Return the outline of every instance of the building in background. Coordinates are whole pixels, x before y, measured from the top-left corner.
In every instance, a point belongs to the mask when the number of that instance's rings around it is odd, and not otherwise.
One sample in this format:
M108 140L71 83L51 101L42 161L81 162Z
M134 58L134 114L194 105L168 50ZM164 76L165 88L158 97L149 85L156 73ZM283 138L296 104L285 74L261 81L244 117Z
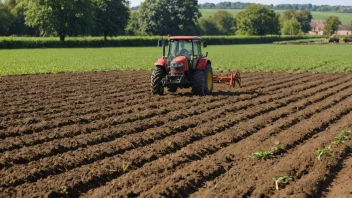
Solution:
M312 30L307 34L312 35L322 35L324 34L323 30L325 26L324 22L326 22L323 20L312 20L310 24L311 24ZM352 26L350 25L339 25L338 30L338 31L334 33L337 35L352 35Z
M326 21L323 20L312 20L310 24L312 28L311 32L310 30L309 33L311 35L323 35L323 30L325 26L324 22Z
M336 34L339 35L352 35L352 30L351 32L352 28L352 25L339 25L339 28Z

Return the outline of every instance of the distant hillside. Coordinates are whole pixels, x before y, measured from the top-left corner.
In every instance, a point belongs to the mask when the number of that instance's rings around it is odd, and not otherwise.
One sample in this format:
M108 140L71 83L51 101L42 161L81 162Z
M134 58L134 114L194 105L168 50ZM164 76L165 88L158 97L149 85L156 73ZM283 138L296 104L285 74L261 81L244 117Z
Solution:
M315 19L324 20L331 16L331 15L338 16L343 24L350 24L352 20L352 13L345 13L327 12L323 12L311 11L314 20ZM216 11L220 10L220 9L200 9L201 12L203 17L208 17L213 15ZM235 16L238 13L243 10L237 9L222 9L221 10L225 10L229 12ZM285 10L275 10L275 12L282 14Z

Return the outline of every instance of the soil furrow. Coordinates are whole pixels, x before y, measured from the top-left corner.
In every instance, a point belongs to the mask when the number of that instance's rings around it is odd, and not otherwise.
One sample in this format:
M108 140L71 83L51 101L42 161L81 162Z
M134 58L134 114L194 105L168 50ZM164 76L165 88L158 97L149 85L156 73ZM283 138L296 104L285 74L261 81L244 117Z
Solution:
M80 147L85 147L83 143L83 146L79 146L77 145L77 141L78 141L78 142L83 139L88 139L91 143L90 145L94 144L99 143L101 139L95 141L95 142L91 140L91 135L87 134L89 135L77 136L73 138L77 139L79 140L75 141L70 140L72 139L64 140L57 140L62 142L60 144L60 142L53 144L49 144L49 146L51 145L52 149L45 151L42 149L36 147L32 148L24 148L26 149L25 153L23 152L19 152L20 155L16 155L19 157L14 157L8 156L6 160L3 159L1 164L6 167L13 166L10 164L15 163L25 163L28 161L32 160L36 160L40 158L50 156L58 153L65 152L66 152L72 149L76 149ZM104 139L107 141L111 141L111 138L116 138L116 134L115 134ZM108 132L99 132L99 134L94 134L97 136L103 136L103 134L106 138L106 133L110 133ZM257 105L255 104L256 103L252 104L248 103L247 106L243 106L241 109L246 108ZM261 104L265 103L265 100L259 99L257 99L258 103L257 104ZM268 96L266 102L276 99L271 96ZM38 146L45 148L46 146L47 148L46 144L42 144ZM34 150L40 150L41 153L46 153L41 155L36 151ZM60 149L58 149L58 145L60 145ZM286 96L286 94L285 96L280 98L288 97ZM71 147L72 144L76 146ZM217 108L221 107L221 106L217 106ZM68 147L66 146L62 146L64 145L68 145ZM14 152L13 155L16 156ZM88 137L89 138L84 138L84 137ZM82 145L82 143L78 143L80 144ZM61 152L59 151L57 150L61 150ZM33 156L31 157L28 156Z
M204 162L195 162L184 168L174 173L169 177L165 177L160 183L161 184L156 186L146 193L140 195L144 197L153 195L170 196L187 196L190 192L194 192L205 183L205 181L213 180L219 176L226 173L226 172L234 170L240 178L245 178L249 175L247 171L248 167L242 165L248 163L253 170L256 163L262 168L262 164L253 161L249 156L256 151L249 148L246 150L234 150L235 145L231 145L223 150L223 151L206 159L202 160ZM293 148L302 141L312 137L315 134L320 132L332 123L352 111L352 99L339 104L337 108L327 110L318 114L322 114L329 113L330 115L326 120L321 121L313 118L302 121L305 122L310 122L310 127L302 129L301 125L295 125L295 127L289 129L291 133L286 132L284 135L292 142L289 146L285 146L283 149L288 150ZM266 149L271 148L266 145L270 143L273 144L273 140L267 141L265 143L260 142L260 147L266 146ZM235 155L235 159L229 160L226 155ZM238 160L241 160L242 167L235 166L238 162ZM208 166L197 167L201 164L208 164L212 164L212 166L206 165ZM271 139L276 139L282 141L279 137L274 137ZM331 114L331 112L337 112L337 114ZM199 171L194 172L195 168ZM289 133L291 137L287 137ZM237 155L241 155L238 159ZM267 169L261 170L265 172ZM256 170L255 174L259 174ZM172 188L172 191L168 190ZM245 195L248 195L247 191ZM317 121L319 122L312 122Z
M115 163L109 163L112 167L113 170L116 170L113 168L120 167L115 165L116 164L117 164L121 165L121 161L122 162L124 161L120 160ZM288 103L291 103L292 101L293 100L288 100ZM144 156L146 152L138 152L140 153L144 153ZM129 156L131 155L127 153L125 155ZM192 133L188 136L187 137L191 136L194 132ZM110 178L113 176L109 175L111 176L107 176L105 177L110 177ZM267 110L262 110L262 109L259 111L265 111ZM165 144L164 141L163 144ZM116 161L116 160L117 159L113 160ZM136 158L139 159L141 158ZM248 117L247 115L246 117ZM250 115L249 117L251 117ZM106 163L105 161L104 163ZM101 177L100 179L102 179ZM91 185L93 185L92 183Z
M255 145L247 145L251 147L253 146L258 148L242 148L242 151L250 149L250 152L245 152L248 156L252 153L262 150L269 150L274 144L274 142L280 140L281 144L284 145L281 152L282 158L278 156L266 161L256 160L254 159L251 161L247 159L243 163L241 160L241 164L248 164L242 168L235 166L225 174L214 181L208 183L204 189L194 194L194 196L199 197L215 195L220 192L224 194L232 193L227 195L230 196L236 194L239 196L245 195L257 197L260 196L267 197L272 195L276 191L272 182L272 178L282 176L293 176L296 181L304 174L307 174L316 161L319 165L319 161L315 157L315 152L319 147L332 141L334 136L338 134L341 128L345 127L348 120L352 118L351 110L347 115L341 117L336 120L332 115L330 122L337 122L329 132L325 132L326 126L320 123L321 128L318 127L317 131L307 129L308 133L295 140L297 130L291 130L293 134L285 133L280 133L280 136L276 136L269 141L258 140L263 144ZM307 191L307 187L303 185L299 186L293 183L293 186L297 187L295 192L299 192L299 189ZM295 193L295 196L300 195L297 197L306 197L315 196ZM304 125L308 121L304 121L295 127L298 128L302 126L299 125ZM310 143L318 141L321 141L318 145ZM238 183L241 183L241 186L234 186ZM282 195L278 197L286 197L289 195ZM341 107L341 112L345 111ZM320 171L316 170L314 174ZM228 181L233 181L233 183L229 183ZM316 184L314 181L310 184ZM310 151L305 150L310 149ZM318 190L316 187L314 189Z
M23 145L27 146L42 142L47 140L46 139L45 137L46 131L44 135L40 134L33 134L38 137L39 137L39 140L36 141L37 138L33 137L25 136L22 138L16 138L15 136L16 142L20 142L18 143L23 146ZM66 137L64 138L70 137L74 137L67 134L67 133L63 136L59 135L56 133L48 133L55 137L54 139L59 139L59 137ZM247 98L241 98L242 101L245 100L253 99L260 96L261 95L254 95L256 96L251 96ZM7 148L12 147L10 146L6 146L5 142L4 141L4 146L5 148L2 150L9 150ZM28 138L30 141L29 145L28 143L27 145L26 141ZM330 81L330 79L326 80L324 78L324 82ZM269 88L269 89L266 90L274 90ZM262 103L266 101L264 101L259 102ZM80 132L79 132L75 134L80 134ZM76 133L72 133L70 134L74 134ZM97 128L94 129L97 130ZM90 130L89 130L90 132L92 131ZM309 87L310 88L313 86ZM271 98L274 99L276 98ZM297 89L296 91L298 91ZM281 97L282 99L282 96Z
M12 112L12 114L21 114L21 115L26 112L30 112L37 111L35 110L28 110L26 107L25 109L21 111L22 110L17 110L17 108L15 112ZM37 110L44 111L49 108L52 109L56 109L53 107L43 107L43 105L40 105L40 106ZM60 99L56 102L54 101L50 101L54 104L58 104L57 103L62 101L62 99ZM263 83L263 82L258 82L257 84L250 84L253 85L257 85ZM72 101L75 102L76 102L77 98L73 98ZM116 95L115 98L119 98L124 95L122 94L122 95L117 97ZM268 79L266 79L264 79L264 83L265 82L268 81ZM286 78L280 77L279 79L285 79ZM248 83L244 84L244 87L248 86L246 84ZM4 115L7 115L7 112L5 111ZM269 80L271 80L275 80L274 79L273 77L273 79L269 79ZM149 90L149 86L148 88L145 89L148 90ZM30 105L33 105L33 101L31 102L32 104ZM61 107L57 105L57 108ZM97 91L93 91L93 93L95 92ZM277 80L279 80L277 79L275 79L276 81ZM260 81L263 81L263 78L262 80ZM88 93L87 95L89 95ZM69 106L68 104L67 106ZM0 114L1 116L1 112Z
M318 160L315 155L316 151L329 145L342 130L352 128L352 87L351 74L342 73L330 74L295 73L242 73L242 88L232 88L221 83L214 85L213 94L205 97L193 96L188 89L179 89L177 93L167 93L162 96L154 96L149 93L151 71L114 71L104 72L6 76L0 78L0 138L0 197L178 197L325 197L348 196L351 192L349 185L352 141L351 136L342 144L332 144L331 151ZM265 160L258 160L251 156L254 152L271 150L277 140L282 147ZM294 179L276 191L272 177L290 176Z
M340 171L338 172L330 171L335 174L330 174L333 176L337 176L335 177L334 177L332 182L326 191L328 191L323 194L324 197L330 198L334 198L339 196L343 196L347 197L351 195L352 193L351 183L352 177L352 142L350 141L345 143L350 147L349 154L347 154L346 158L344 161Z
M273 114L272 116L268 115L267 114L267 119L264 119L258 116L258 120L262 120L262 122L266 122L271 119L273 123L278 118L289 116L287 115L291 112L292 108L296 106L294 103L293 105L289 106L286 111L280 110L276 110L278 111L271 113ZM265 126L265 124L258 125L251 123L245 123L246 122L239 124L244 126L242 128L241 126L235 127L240 129L235 131L239 131L243 130L248 131L249 135L254 132ZM243 134L225 134L226 137L219 138L221 137L216 136L215 139L224 141L226 142L222 142L216 141L217 145L222 145L219 147L215 146L211 148L216 148L218 149L225 144L234 137L238 136L241 138L248 136L248 134L247 135ZM123 185L125 179L122 179L128 177L132 177L133 179L133 176L126 176L119 180L119 181L114 183L123 183L120 185ZM136 177L136 181L140 181L149 180L148 178L144 178ZM202 150L202 145L205 143L199 143L197 147L196 145L192 148L196 147L198 149L199 147L201 152ZM311 104L313 104L309 101L306 101L306 105L305 105L301 108L305 108ZM153 174L152 173L153 177L155 177L155 171L160 173L160 170L155 170ZM157 179L153 178L151 181L159 181L160 179L161 178ZM296 121L292 122L291 121L291 126L295 124L298 122ZM192 150L194 155L198 155L196 151ZM314 99L313 97L313 101L317 101L321 99ZM244 127L253 127L253 129L249 129ZM131 185L131 181L129 179L129 187ZM300 113L297 117L298 118L302 116ZM306 113L310 114L311 111L307 111ZM207 140L203 142L213 142ZM286 124L286 128L290 126ZM145 173L142 175L145 175L146 171L142 171ZM325 95L320 97L325 98ZM259 122L254 122L259 124L261 123ZM332 99L333 102L336 99ZM321 109L317 109L318 112ZM150 184L151 187L154 184ZM212 146L208 145L206 145L210 147ZM135 175L139 175L138 173ZM292 112L295 113L295 111ZM131 188L128 189L131 190ZM208 153L209 155L209 150Z
M105 104L98 101L92 101L92 99L88 99L89 103L85 103L84 101L80 100L77 101L77 97L73 100L75 101L74 106L75 104L74 111L69 111L72 110L72 105L74 104L67 104L64 106L56 105L55 107L46 105L42 105L36 109L34 110L28 110L28 108L25 108L25 111L20 110L16 109L16 112L12 112L11 117L13 119L6 119L6 117L2 119L12 123L12 125L18 125L22 124L19 122L15 123L13 118L15 113L20 115L16 116L16 119L20 119L26 117L32 117L27 113L31 113L35 112L35 116L34 114L33 117L39 117L37 116L44 117L41 119L45 120L52 119L44 116L48 114L48 115L52 116L52 118L59 117L63 118L69 116L57 115L62 112L72 116L72 114L75 116L83 115L84 113L75 114L76 110L83 109L90 105L101 105ZM118 98L118 102L122 102L126 100L127 99L122 98L119 96L115 96L115 98ZM5 123L1 122L0 126L7 126L10 126ZM111 103L114 101L110 101L105 99L102 101L105 102ZM150 102L149 98L146 99L148 100L143 100L143 102ZM168 95L165 97L175 97L172 95ZM50 102L57 105L57 102L53 101ZM256 84L252 84L256 86L258 85ZM140 103L142 103L141 99L140 101L139 99ZM3 113L5 114L9 113L5 111L7 113ZM43 111L42 115L41 111ZM58 110L55 109L60 109ZM29 123L24 123L27 124Z

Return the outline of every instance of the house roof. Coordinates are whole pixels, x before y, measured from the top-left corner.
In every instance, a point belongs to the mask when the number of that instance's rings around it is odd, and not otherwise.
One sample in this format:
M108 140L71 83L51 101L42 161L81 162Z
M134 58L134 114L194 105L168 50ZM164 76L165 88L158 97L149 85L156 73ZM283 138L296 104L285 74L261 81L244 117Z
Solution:
M325 24L324 26L324 20L311 20L311 23L310 24L313 29L318 28L324 28Z
M338 30L343 31L345 30L346 31L352 30L352 25L339 25Z

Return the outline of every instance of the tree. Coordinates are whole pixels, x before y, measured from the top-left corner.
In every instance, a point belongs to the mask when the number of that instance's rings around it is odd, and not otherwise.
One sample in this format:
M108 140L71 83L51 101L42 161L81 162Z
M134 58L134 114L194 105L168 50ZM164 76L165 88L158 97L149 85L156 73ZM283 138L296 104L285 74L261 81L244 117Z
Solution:
M10 27L14 20L14 17L7 6L3 5L1 1L0 2L0 35L7 35Z
M131 12L130 18L128 22L128 24L125 30L126 34L129 35L140 35L141 33L139 31L140 27L138 21L138 13L136 10L135 12Z
M197 27L198 20L201 16L201 12L199 11L198 0L177 0L175 1L176 3L175 7L177 15L175 19L175 23L178 24L180 31L179 35L180 34L189 35L193 35L201 33L200 32L198 26ZM174 1L170 1L171 3Z
M141 34L148 35L163 35L170 34L174 35L187 34L195 34L197 30L197 26L198 20L201 15L198 6L198 0L145 0L141 5L138 11L138 16L139 30Z
M297 19L300 24L301 24L301 28L302 32L306 33L310 31L312 29L310 24L312 19L313 19L312 15L310 11L301 11L299 14L298 18Z
M235 26L236 24L233 15L226 11L217 11L214 15L214 19L217 26L220 34L225 35L230 35L235 33Z
M255 4L253 4L237 14L236 17L237 29L237 33L235 34L244 35L258 35L275 34L279 34L280 32L279 15L277 15L274 11L269 9L269 7L261 5Z
M123 34L128 22L130 14L129 9L127 6L128 1L124 0L94 0L95 10L95 25L96 31L104 35L104 40L106 40L107 36L113 36L121 34Z
M310 23L312 19L312 16L310 11L302 11L290 10L286 10L283 14L281 18L282 24L286 22L284 21L295 19L300 23L301 28L302 32L308 32L311 30L311 26Z
M90 26L91 28L93 4L91 0L42 0L38 1L28 0L23 0L25 7L25 16L26 24L32 27L37 27L40 31L41 35L45 36L50 35L57 35L60 37L60 41L64 42L66 35L77 35L87 33Z
M325 26L323 30L324 34L325 35L329 35L329 36L335 33L338 29L339 25L341 25L341 20L340 22L339 17L335 16L329 16L329 18L324 22Z
M301 31L301 24L296 20L298 19L292 18L294 19L286 20L284 21L283 26L282 33L285 35L298 35Z
M5 4L11 12L13 16L13 20L10 27L9 26L8 35L16 35L20 36L24 35L29 36L38 36L40 31L36 28L30 27L25 24L25 19L23 2L18 0L5 0Z
M281 17L282 20L290 20L295 18L296 19L298 18L299 12L295 10L291 9L289 10L284 11L282 16Z
M215 21L212 17L208 17L210 18L201 18L199 22L200 27L202 31L202 34L207 35L219 35L219 31L217 25Z

